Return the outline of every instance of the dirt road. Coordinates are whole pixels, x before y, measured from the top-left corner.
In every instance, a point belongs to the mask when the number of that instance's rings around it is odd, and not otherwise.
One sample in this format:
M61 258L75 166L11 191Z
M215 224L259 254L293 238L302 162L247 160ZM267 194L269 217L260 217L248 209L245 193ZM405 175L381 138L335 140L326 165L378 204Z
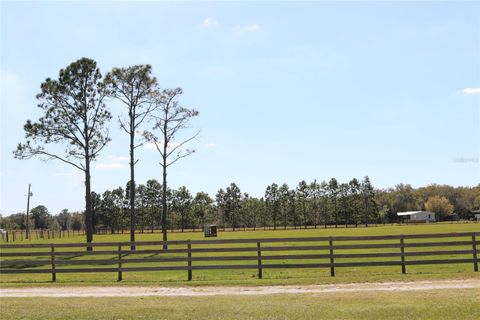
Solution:
M384 291L408 291L450 289L462 289L471 288L480 290L480 279L472 279L468 280L446 280L403 282L365 283L340 284L324 285L267 286L249 287L210 286L206 287L155 287L125 286L113 286L55 287L5 288L0 289L0 297L112 297L159 296L204 296L227 295L260 295L283 294L309 294L339 292Z

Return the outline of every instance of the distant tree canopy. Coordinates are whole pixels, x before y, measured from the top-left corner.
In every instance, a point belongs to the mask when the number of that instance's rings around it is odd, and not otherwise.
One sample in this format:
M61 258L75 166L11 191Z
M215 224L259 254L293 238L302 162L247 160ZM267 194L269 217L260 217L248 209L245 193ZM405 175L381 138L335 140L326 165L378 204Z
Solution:
M84 214L77 212L69 212L66 208L56 215L51 215L45 205L39 205L31 209L30 224L30 229L38 229L43 230L47 229L52 230L79 230L84 229ZM13 214L6 217L0 217L0 227L8 229L26 229L26 215L23 213L16 213L18 214Z
M285 183L280 185L273 183L266 187L264 197L256 198L244 193L237 184L232 183L225 188L219 189L214 199L204 192L191 193L184 185L178 189L167 189L167 202L170 208L167 224L168 229L182 230L202 228L206 224L216 224L221 228L231 228L237 230L244 228L298 228L343 225L351 226L399 221L395 207L404 210L425 210L435 212L438 220L449 219L454 213L465 219L473 218L472 211L479 210L480 186L472 187L453 187L433 185L416 189L408 185L400 184L393 188L381 190L373 188L368 178L360 180L353 178L347 183L332 179L328 182L313 182L300 181L296 188L291 188ZM128 229L130 225L129 181L124 188L120 187L106 191L101 195L95 193L94 226L97 231L104 230L112 233ZM136 210L138 218L137 231L150 232L161 229L162 197L162 184L154 179L150 179L146 183L137 185ZM32 209L31 225L40 229L79 230L84 228L83 213L72 213L65 209L56 215L51 215L45 206L40 205ZM0 219L0 227L10 229L25 229L25 214L18 213ZM405 198L407 204L398 201Z
M37 229L48 229L50 222L51 217L48 210L45 206L41 205L31 209L31 216L34 221L34 228Z
M72 215L68 210L69 209L63 209L56 217L56 219L61 230L68 230L71 223Z
M433 212L438 216L445 218L443 217L451 216L454 212L454 208L447 198L443 197L435 196L429 197L425 204L425 209L428 211Z
M464 219L469 219L473 218L472 212L480 209L480 202L475 201L480 194L480 185L473 187L455 187L444 185L433 184L428 186L415 189L411 185L400 184L392 188L380 190L376 190L376 201L385 214L384 215L386 221L395 221L397 212L403 211L427 210L427 203L431 197L444 198L453 206L453 210L448 209L444 212L452 212L447 214L440 213L439 219L448 219L453 213ZM448 206L445 200L440 201L436 199L429 206L440 202L444 208Z

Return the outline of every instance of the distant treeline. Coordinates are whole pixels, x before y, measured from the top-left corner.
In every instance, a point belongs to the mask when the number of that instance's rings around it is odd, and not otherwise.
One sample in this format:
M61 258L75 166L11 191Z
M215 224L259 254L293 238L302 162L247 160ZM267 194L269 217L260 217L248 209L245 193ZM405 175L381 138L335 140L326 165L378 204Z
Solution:
M216 224L220 227L235 229L272 227L273 229L290 227L299 228L312 226L343 225L367 225L373 223L387 223L400 221L396 213L402 211L424 210L435 212L438 220L471 219L474 212L480 210L480 185L475 187L456 187L435 184L419 188L414 188L407 184L400 184L388 189L375 189L367 176L361 180L355 178L346 183L340 183L334 178L327 182L310 182L302 181L293 189L286 184L278 185L274 183L266 187L264 197L255 198L244 192L234 183L217 191L214 199L205 192L199 192L194 195L184 186L168 192L169 215L167 220L168 228L181 230L201 228L205 224ZM112 232L129 228L129 182L125 188L120 187L98 194L92 191L92 206L94 229ZM160 228L162 205L161 196L162 186L157 180L152 179L137 186L136 209L138 230L151 231ZM45 206L41 205L31 209L30 227L37 229L66 230L79 230L84 228L84 213L72 213L65 209L57 215L51 215ZM0 218L0 226L5 229L25 229L26 220L23 212Z

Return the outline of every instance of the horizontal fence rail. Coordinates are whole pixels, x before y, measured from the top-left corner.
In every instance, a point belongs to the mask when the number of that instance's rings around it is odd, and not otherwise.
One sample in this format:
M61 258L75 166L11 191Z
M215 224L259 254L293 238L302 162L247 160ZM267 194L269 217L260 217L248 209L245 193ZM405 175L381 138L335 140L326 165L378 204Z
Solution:
M165 241L76 243L26 244L0 244L0 274L50 274L55 282L58 274L65 273L109 272L118 274L118 281L122 281L124 272L165 271L187 271L187 279L192 280L194 270L247 269L257 270L259 279L263 278L263 269L306 268L329 268L331 276L335 276L336 268L349 267L395 266L405 274L407 266L420 265L453 264L472 264L474 271L478 273L478 252L480 232L367 236L352 236L289 238L185 240ZM132 246L137 249L131 251Z

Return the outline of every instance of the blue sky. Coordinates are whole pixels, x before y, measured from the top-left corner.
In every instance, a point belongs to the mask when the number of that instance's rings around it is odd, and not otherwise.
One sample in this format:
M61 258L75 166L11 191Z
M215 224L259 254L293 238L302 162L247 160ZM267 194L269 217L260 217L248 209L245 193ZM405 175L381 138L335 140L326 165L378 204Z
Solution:
M55 215L62 209L81 210L84 204L83 177L80 171L58 162L22 161L13 159L12 152L23 137L23 122L40 117L35 98L45 77L57 77L59 69L84 56L95 59L104 74L113 67L150 63L163 88L181 86L184 90L183 105L198 109L201 115L192 123L193 129L201 129L200 139L192 144L197 153L175 164L169 174L170 185L175 188L185 184L192 192L206 191L213 197L218 189L235 181L244 192L260 197L268 184L287 182L292 188L301 180L327 180L334 176L342 182L368 175L376 187L389 187L401 182L419 186L435 183L471 186L480 183L480 2L199 2L143 2L1 2L0 30L1 40L1 114L0 213L7 214L25 211L27 187L31 182L33 191L32 206L43 204ZM117 119L111 121L111 142L93 167L93 190L100 192L125 184L128 179L128 136L119 130ZM162 179L158 152L147 147L138 151L137 182L143 183L150 178ZM109 104L116 117L124 111L114 102Z

